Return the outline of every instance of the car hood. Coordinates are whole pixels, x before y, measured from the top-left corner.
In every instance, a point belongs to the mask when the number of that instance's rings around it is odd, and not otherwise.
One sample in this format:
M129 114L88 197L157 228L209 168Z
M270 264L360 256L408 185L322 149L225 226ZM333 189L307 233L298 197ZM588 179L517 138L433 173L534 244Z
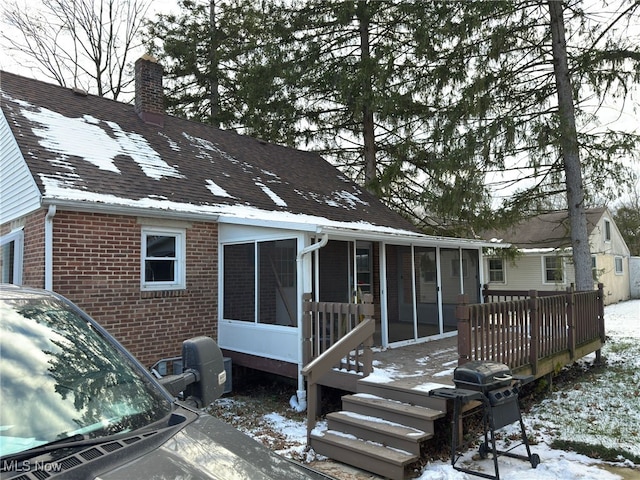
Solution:
M327 479L332 478L288 460L276 454L246 435L216 418L204 414L184 427L158 448L146 452L137 458L98 476L95 480L120 480L127 478L162 480L188 479L245 480L271 479L276 480L301 479Z

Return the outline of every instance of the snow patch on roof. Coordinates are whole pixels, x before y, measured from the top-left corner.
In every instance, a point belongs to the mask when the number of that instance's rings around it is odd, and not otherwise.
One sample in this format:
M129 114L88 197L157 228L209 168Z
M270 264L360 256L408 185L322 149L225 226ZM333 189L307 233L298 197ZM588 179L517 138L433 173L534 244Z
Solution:
M113 122L102 122L97 118L87 115L80 118L70 118L44 108L39 108L22 102L24 116L41 127L33 127L34 133L42 140L38 141L42 147L61 155L50 162L70 170L73 168L64 159L72 156L79 157L100 169L116 173L121 173L114 160L118 156L130 157L148 177L158 180L164 177L183 177L176 168L167 164L142 136L130 132L126 132L118 125ZM109 127L114 137L110 136L101 124Z
M332 192L330 196L321 195L315 192L303 191L294 188L295 193L307 200L310 199L318 203L324 203L329 206L340 208L355 209L357 203L364 205L369 205L369 203L362 200L354 194L345 190Z
M199 149L203 157L212 158L210 151L234 164L240 164L241 162L237 159L227 152L221 149L213 143L211 141L190 135L183 131L183 135L191 144Z
M277 205L283 207L288 207L287 203L267 186L264 184L260 182L256 182L256 185Z
M211 180L207 178L206 183L206 185L213 195L220 197L234 198L234 197L221 187Z
M175 141L165 134L161 132L158 132L158 136L159 135L167 141L171 150L178 152L181 151L180 146Z
M358 197L352 193L345 190L337 192L333 192L334 197L336 198L339 204L352 209L356 209L356 204L358 203L362 205L369 205L369 203L362 200Z

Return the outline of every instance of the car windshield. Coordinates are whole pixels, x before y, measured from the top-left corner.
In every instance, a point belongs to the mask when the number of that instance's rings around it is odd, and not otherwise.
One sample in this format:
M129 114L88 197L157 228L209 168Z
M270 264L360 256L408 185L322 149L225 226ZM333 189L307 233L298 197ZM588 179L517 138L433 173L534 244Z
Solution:
M95 438L139 429L166 416L173 409L170 400L159 390L104 336L84 317L64 302L49 296L20 295L17 291L7 295L4 290L0 303L0 388L2 403L0 410L0 456L5 456L69 437Z

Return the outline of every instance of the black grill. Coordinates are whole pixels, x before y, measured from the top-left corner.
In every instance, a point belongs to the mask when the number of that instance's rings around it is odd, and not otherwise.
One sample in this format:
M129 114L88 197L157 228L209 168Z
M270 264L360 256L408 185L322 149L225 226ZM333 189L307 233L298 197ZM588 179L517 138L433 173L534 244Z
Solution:
M499 480L497 457L501 455L528 460L535 469L540 462L539 455L531 453L520 411L518 397L521 385L533 379L533 377L514 376L507 365L494 362L472 361L457 367L454 371L454 383L457 388L441 388L431 391L430 395L453 400L452 434L451 459L454 469L482 477ZM495 473L491 475L477 471L456 466L456 462L460 457L458 439L463 419L463 412L468 411L473 401L479 403L482 410L482 418L484 441L480 446L479 451L481 458L486 458L492 453ZM521 428L522 443L512 446L508 451L500 451L496 449L495 430L518 421ZM527 456L511 453L512 449L525 444Z

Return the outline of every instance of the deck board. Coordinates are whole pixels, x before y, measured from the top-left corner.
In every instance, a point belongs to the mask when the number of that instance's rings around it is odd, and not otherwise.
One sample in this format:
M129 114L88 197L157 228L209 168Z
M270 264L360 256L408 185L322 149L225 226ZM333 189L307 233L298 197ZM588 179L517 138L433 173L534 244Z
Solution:
M453 372L458 360L457 341L457 335L438 339L396 347L391 347L384 350L375 348L373 354L373 373L365 379L369 382L391 384L396 387L427 390L444 386L453 386Z

